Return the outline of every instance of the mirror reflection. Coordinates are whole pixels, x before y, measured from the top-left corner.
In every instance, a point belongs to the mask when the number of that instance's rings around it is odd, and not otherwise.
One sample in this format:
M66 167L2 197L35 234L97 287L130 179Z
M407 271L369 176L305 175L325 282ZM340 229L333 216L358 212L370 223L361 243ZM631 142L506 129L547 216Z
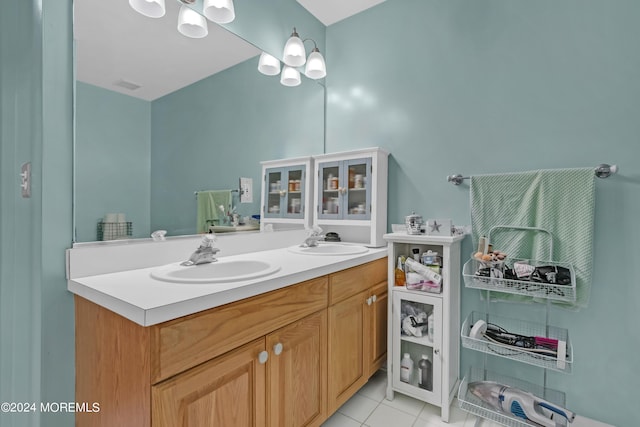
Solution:
M238 189L240 176L253 179L253 201L241 204L235 191L232 204L240 216L259 214L261 175L260 161L322 153L324 142L324 87L303 77L303 85L284 88L277 77L262 75L257 69L261 40L246 41L209 20L207 36L199 39L188 38L177 32L178 1L166 1L166 13L162 18L150 19L134 11L126 1L75 0L76 80L75 190L75 242L98 241L99 223L107 217L130 229L101 237L116 238L129 234L132 238L148 237L153 230L166 229L168 236L196 233L196 191ZM236 4L238 19L241 11Z

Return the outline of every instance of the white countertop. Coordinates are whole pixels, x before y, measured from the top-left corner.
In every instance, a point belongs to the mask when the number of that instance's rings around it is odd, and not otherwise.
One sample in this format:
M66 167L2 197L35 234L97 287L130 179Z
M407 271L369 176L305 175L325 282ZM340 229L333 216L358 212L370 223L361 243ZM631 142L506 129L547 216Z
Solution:
M149 326L274 290L385 257L387 253L387 247L368 248L367 252L355 255L332 255L326 256L296 254L285 248L275 249L229 256L224 259L248 259L261 260L280 266L280 270L270 275L250 280L221 283L201 284L171 283L153 279L150 274L156 267L152 267L81 277L73 277L68 280L68 290L75 294L104 307L143 326Z

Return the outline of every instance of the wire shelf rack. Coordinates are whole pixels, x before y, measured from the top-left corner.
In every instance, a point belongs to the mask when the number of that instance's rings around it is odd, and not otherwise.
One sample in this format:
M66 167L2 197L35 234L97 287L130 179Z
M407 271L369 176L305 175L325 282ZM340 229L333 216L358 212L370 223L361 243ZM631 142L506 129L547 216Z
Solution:
M114 240L130 238L132 235L132 222L109 222L99 221L97 225L97 240L99 241Z
M569 337L569 333L567 329L494 315L473 311L464 321L461 328L461 338L463 347L489 354L565 373L570 373L573 361L573 349ZM555 339L559 341L560 347L564 342L566 346L566 357L559 359L553 356L533 352L520 348L490 341L486 339L470 337L471 328L480 320L501 327L513 334L533 337L537 336Z
M528 280L517 280L494 277L481 276L476 273L482 269L487 268L487 264L472 257L463 265L463 276L466 287L533 297L558 301L569 302L576 302L576 292L575 273L572 265L568 263L535 260L515 258L510 258L505 261L505 265L513 264L517 262L526 263L534 267L546 266L567 268L570 272L571 278L570 284L564 285L544 283Z
M518 379L498 374L487 370L471 367L468 373L463 379L460 384L458 392L458 399L460 408L472 414L492 421L505 426L514 427L530 427L532 426L523 419L514 417L513 415L500 411L476 396L469 390L469 384L476 381L493 381L523 390L559 406L564 407L566 398L563 392L543 387ZM562 417L558 417L556 421L556 426L566 427L567 423L566 419Z

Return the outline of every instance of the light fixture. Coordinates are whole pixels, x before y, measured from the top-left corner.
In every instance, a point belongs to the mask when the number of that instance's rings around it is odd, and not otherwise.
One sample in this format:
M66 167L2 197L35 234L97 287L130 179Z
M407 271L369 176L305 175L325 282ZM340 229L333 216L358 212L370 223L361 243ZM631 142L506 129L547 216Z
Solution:
M283 53L283 60L285 64L294 67L296 67L304 65L306 61L306 54L303 42L299 37L294 26L292 33L290 37L287 41L284 48Z
M305 72L304 72L307 77L313 79L318 79L326 77L326 66L325 61L318 48L315 46L308 58L306 63Z
M235 18L234 4L232 0L204 0L203 12L206 18L216 23L223 24L232 22Z
M206 20L204 17L183 3L180 9L178 19L178 24L177 28L180 33L191 38L204 38L208 33L208 28Z
M204 0L202 12L204 16L199 13L187 5L192 5L197 4L197 0L179 0L181 5L178 17L178 31L185 36L192 38L202 38L208 36L208 30L206 18L218 24L224 24L232 22L235 18L235 13L233 0ZM148 17L157 18L163 17L166 11L165 6L165 0L129 0L129 4L134 10L143 15Z
M145 16L153 18L159 18L164 16L166 11L165 4L165 0L129 0L130 6L139 13Z
M261 73L269 76L273 76L279 74L281 70L281 65L279 60L266 52L262 52L259 60L258 69Z
M301 79L300 72L296 69L287 65L285 65L282 69L281 77L280 81L282 85L292 87L297 86L301 84Z
M315 41L309 38L303 40L299 36L295 27L291 35L285 45L283 52L283 65L280 82L286 86L296 86L301 84L300 75L300 70L295 69L306 64L304 71L305 76L312 79L320 79L326 77L326 64L324 58L320 52ZM262 51L259 59L258 70L263 74L272 76L277 75L280 70L280 61L274 57ZM304 43L308 41L313 42L314 46L310 54L307 59Z

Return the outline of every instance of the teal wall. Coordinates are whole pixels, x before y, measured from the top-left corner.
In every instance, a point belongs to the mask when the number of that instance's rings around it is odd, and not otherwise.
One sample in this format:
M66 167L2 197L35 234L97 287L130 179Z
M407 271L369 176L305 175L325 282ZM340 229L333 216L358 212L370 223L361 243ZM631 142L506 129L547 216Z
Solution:
M72 87L71 0L53 2L26 1L18 2L3 1L0 17L0 229L0 402L70 402L74 400L73 305L71 296L66 290L64 249L70 246L72 231ZM0 425L9 427L46 425L55 427L73 425L73 413L42 414L36 412L25 414L0 414ZM32 197L27 199L21 198L19 174L21 163L32 163Z
M240 177L253 178L253 204L237 204L237 194L233 197L241 215L260 214L261 161L323 153L323 127L324 87L307 79L298 87L283 87L277 77L264 76L257 71L257 57L152 102L151 189L151 229L167 229L169 235L196 233L196 201L194 190L237 189Z
M76 171L78 178L75 183L76 189L76 241L97 241L97 222L101 220L106 213L125 213L127 220L132 222L133 230L133 237L148 237L150 233L150 185L151 163L150 149L151 145L151 103L81 82L76 82Z
M574 348L573 374L549 373L548 386L567 392L567 405L581 415L623 427L638 424L633 406L640 338L635 326L640 297L634 257L638 252L640 190L640 120L640 48L640 2L632 0L509 1L501 0L388 0L378 6L327 28L327 152L369 146L381 146L390 150L389 191L389 223L401 223L404 216L414 210L427 218L452 218L455 224L470 224L468 182L458 187L446 182L446 175L458 173L466 175L539 169L592 166L602 163L619 164L620 174L597 182L594 278L589 308L574 312L551 308L550 323L569 329ZM541 370L489 357L489 368L541 383ZM508 315L545 320L540 307L502 304L494 309ZM484 310L477 291L463 290L462 317L475 309ZM462 371L471 363L482 363L482 357L463 349ZM462 254L471 253L471 244L465 243Z

